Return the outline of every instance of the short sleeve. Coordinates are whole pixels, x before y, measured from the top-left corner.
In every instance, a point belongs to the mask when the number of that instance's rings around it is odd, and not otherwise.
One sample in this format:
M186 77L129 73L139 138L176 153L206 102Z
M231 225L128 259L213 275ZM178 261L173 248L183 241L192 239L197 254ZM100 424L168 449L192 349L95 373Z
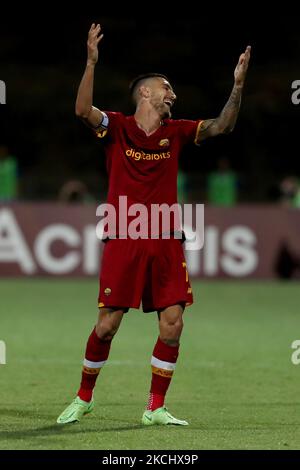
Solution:
M179 120L177 121L179 133L181 137L183 145L192 143L196 143L195 141L198 129L203 120L195 120L197 121L189 120Z
M102 111L104 116L102 122L94 131L97 137L105 141L110 140L114 140L117 130L122 122L124 118L123 114L119 112L106 111Z

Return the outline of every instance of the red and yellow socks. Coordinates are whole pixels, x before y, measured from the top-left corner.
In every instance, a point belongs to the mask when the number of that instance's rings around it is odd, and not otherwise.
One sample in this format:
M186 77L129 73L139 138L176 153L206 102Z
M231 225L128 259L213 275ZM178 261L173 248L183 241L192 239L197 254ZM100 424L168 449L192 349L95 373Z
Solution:
M152 376L151 385L147 409L152 411L163 406L166 394L172 378L178 356L179 346L170 346L162 342L158 337L151 360ZM89 337L86 348L85 358L83 362L82 378L79 390L77 394L79 398L87 402L91 401L97 378L101 369L105 364L108 358L111 344L111 340L104 341L99 338L96 333L96 329L94 329Z
M164 343L158 338L157 342L154 348L151 360L152 372L152 379L147 409L152 411L163 406L165 397L174 372L179 350L179 346L170 346Z
M85 357L83 363L82 378L79 390L77 394L81 399L88 402L91 401L94 387L98 376L101 369L105 364L108 358L111 344L111 340L107 341L104 341L99 338L96 333L96 329L94 329L91 334L88 340L86 348Z

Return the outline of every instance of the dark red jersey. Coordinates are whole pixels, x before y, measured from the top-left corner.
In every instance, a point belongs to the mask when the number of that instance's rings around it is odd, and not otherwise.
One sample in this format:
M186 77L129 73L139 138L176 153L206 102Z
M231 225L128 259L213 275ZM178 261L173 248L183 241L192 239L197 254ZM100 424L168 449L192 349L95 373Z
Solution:
M166 204L170 206L177 203L177 179L179 155L184 145L194 142L198 126L201 121L165 119L156 131L149 136L137 126L134 116L126 116L119 112L106 112L108 119L108 130L106 134L101 131L96 135L103 138L109 182L109 187L107 199L107 203L112 204L119 213L120 196L127 196L127 207L137 204L142 204L148 208L150 213L150 206L154 204ZM129 216L128 223L133 218Z

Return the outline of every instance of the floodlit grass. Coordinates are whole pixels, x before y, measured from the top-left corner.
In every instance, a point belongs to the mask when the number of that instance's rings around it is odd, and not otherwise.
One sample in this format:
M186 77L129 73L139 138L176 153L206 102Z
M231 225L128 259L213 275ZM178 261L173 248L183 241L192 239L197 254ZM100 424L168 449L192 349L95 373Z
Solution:
M0 340L5 341L7 350L7 365L0 365L0 449L263 449L300 449L300 367L291 363L291 343L300 337L300 291L298 283L260 282L193 282L195 304L185 311L185 325L177 367L167 398L167 406L174 415L190 422L190 427L142 427L140 420L147 398L150 381L150 359L157 336L156 314L146 314L133 310L127 314L113 343L109 360L99 377L95 394L96 408L78 424L63 426L56 425L56 418L77 392L81 373L81 363L87 338L96 320L97 282L84 280L0 280Z

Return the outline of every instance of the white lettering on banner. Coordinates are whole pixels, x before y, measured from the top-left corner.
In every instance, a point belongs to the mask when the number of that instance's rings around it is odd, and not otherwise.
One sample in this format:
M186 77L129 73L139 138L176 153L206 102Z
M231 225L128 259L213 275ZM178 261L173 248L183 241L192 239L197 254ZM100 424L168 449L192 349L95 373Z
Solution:
M258 264L258 258L256 250L255 252L256 237L253 231L244 226L234 226L234 227L227 229L222 238L222 246L226 253L222 255L220 260L221 266L225 273L235 277L246 276L252 273L256 268Z
M36 258L43 269L53 274L65 274L74 270L80 263L80 252L72 251L60 258L55 258L51 253L51 244L56 240L61 240L68 245L72 247L79 247L81 242L80 236L74 228L65 224L56 224L46 227L41 231L36 239L34 246L34 250Z
M75 269L80 268L83 275L96 275L99 269L100 251L100 244L95 232L95 225L88 224L77 230L70 224L50 224L45 226L38 232L34 241L30 243L26 240L12 209L6 207L0 210L0 263L16 263L24 275L36 274L39 267L48 274L57 275L72 274ZM245 277L251 275L258 266L258 254L256 250L256 236L253 230L244 225L231 226L224 231L214 225L208 225L205 229L205 237L204 250L193 250L192 246L198 246L204 240L204 235L195 232L190 224L184 224L187 241L184 246L186 259L190 275L195 276L203 275L212 278L218 276L222 270L226 276ZM51 246L58 240L62 241L66 246L64 254L58 258L51 251ZM190 242L190 250L186 249L186 244Z
M218 228L213 226L208 226L205 231L205 239L204 260L204 264L203 268L205 275L210 276L215 276L218 272L219 252L218 248L219 244L219 232Z
M89 225L84 228L83 233L83 269L84 273L89 275L93 275L97 273L99 268L99 241L96 235L95 229L95 225Z
M214 226L207 226L205 229L205 237L204 250L196 252L186 251L185 253L189 274L192 276L198 276L202 274L205 276L213 277L218 275L221 268L227 275L238 277L246 276L252 274L256 269L258 262L258 256L255 250L256 237L253 231L249 228L245 226L234 226L229 228L222 235L220 229ZM185 226L185 232L188 233L189 228ZM222 246L223 254L219 254Z
M10 210L5 208L0 210L0 262L13 263L18 263L20 267L25 274L32 274L36 271L36 267L28 246L15 217L13 212Z

